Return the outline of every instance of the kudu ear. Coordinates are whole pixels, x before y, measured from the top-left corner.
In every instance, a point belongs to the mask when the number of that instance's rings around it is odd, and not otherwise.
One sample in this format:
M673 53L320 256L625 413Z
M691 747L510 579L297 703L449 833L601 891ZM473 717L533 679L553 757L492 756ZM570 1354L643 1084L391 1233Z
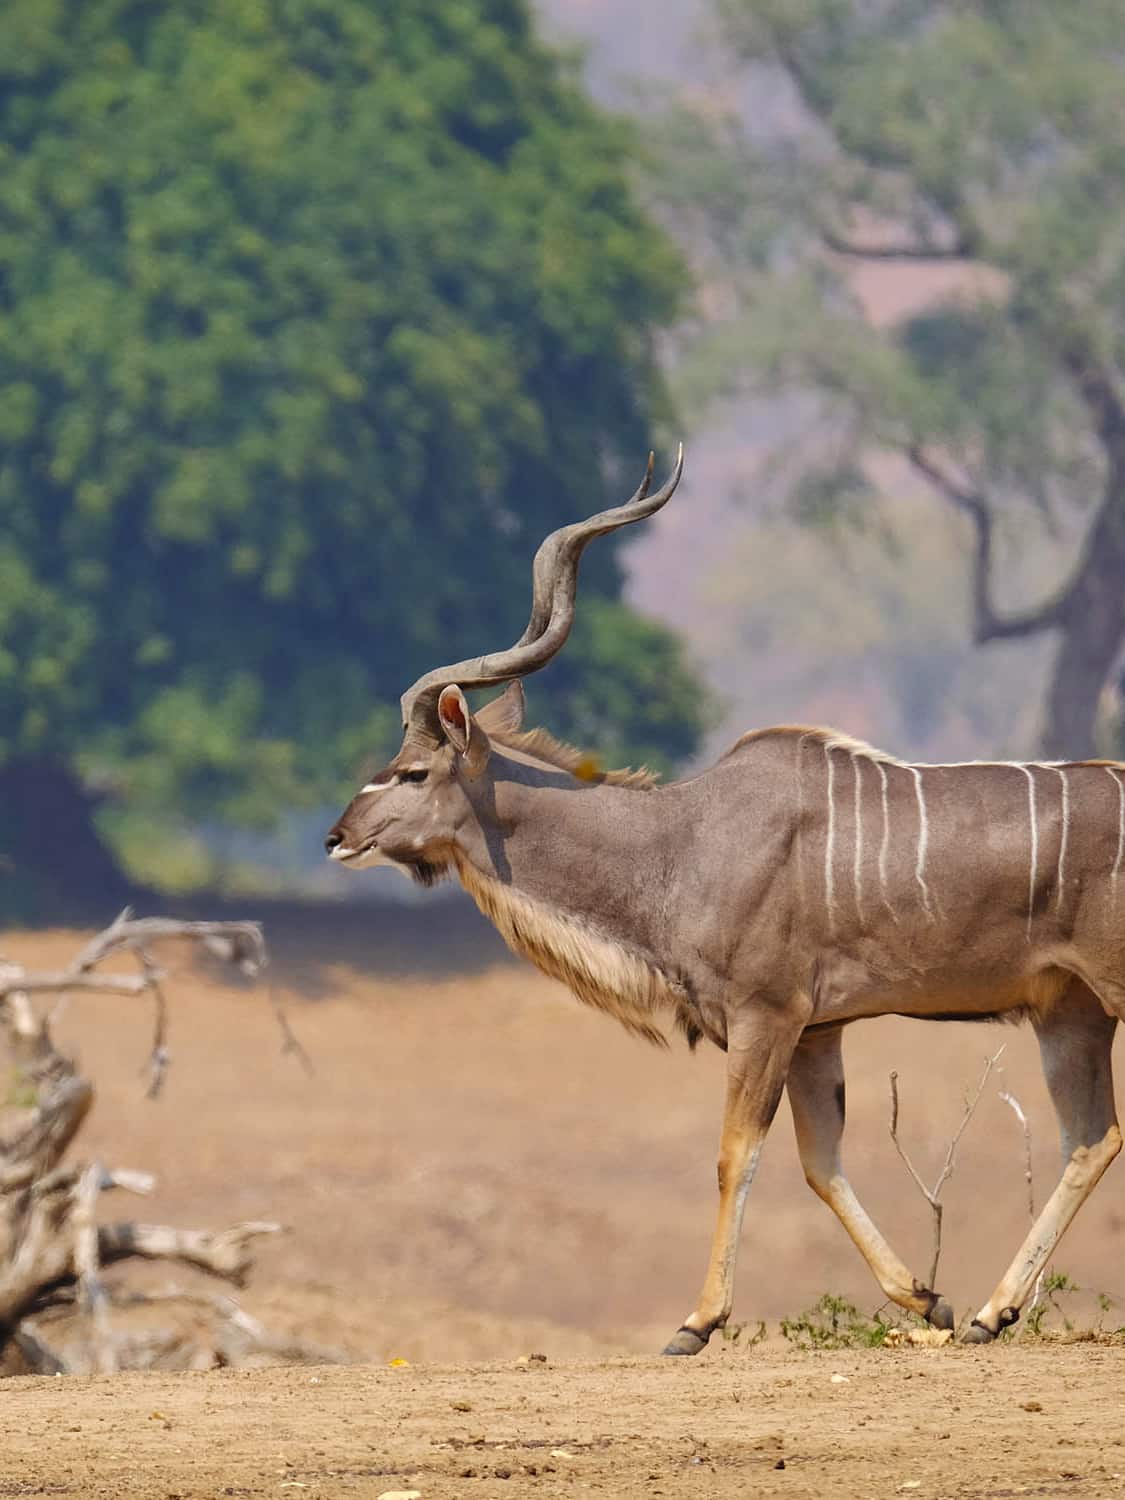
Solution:
M487 733L471 713L462 690L457 685L449 685L442 690L438 700L438 716L443 733L460 755L466 775L474 780L482 773L488 760L491 748Z
M475 717L478 724L490 735L516 734L522 727L526 707L524 690L520 681L516 679L509 683L502 693L479 709Z

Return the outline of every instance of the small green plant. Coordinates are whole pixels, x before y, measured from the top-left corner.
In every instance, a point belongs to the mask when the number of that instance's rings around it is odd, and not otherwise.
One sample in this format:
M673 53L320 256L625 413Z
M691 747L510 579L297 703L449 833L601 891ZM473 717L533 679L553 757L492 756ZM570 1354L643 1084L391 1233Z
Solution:
M781 1320L780 1328L783 1336L799 1348L828 1350L882 1346L894 1324L884 1319L880 1311L869 1318L861 1314L853 1303L833 1294L824 1293L815 1304L794 1318Z
M1073 1331L1073 1324L1066 1314L1059 1299L1079 1292L1081 1288L1064 1272L1050 1270L1045 1273L1038 1296L1025 1321L1028 1334L1032 1336L1042 1336L1045 1322L1052 1312L1058 1314L1067 1333ZM1105 1297L1106 1306L1102 1309L1104 1313L1112 1303ZM1100 1294L1098 1302L1101 1307L1104 1294Z

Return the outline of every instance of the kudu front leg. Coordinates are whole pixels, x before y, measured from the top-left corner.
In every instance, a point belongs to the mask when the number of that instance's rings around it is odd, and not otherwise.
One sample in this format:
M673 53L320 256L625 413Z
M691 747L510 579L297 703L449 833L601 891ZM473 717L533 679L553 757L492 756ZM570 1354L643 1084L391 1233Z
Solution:
M954 1328L953 1310L948 1301L914 1277L885 1240L856 1197L842 1169L840 1149L845 1120L845 1083L842 1053L842 1028L806 1032L795 1051L787 1082L799 1154L809 1187L831 1208L866 1261L885 1295L898 1305L921 1316L937 1328Z
M1076 980L1048 1014L1035 1023L1046 1080L1059 1123L1063 1171L1059 1182L991 1298L978 1313L964 1336L966 1342L991 1342L1003 1328L1014 1324L1067 1227L1122 1147L1122 1138L1115 1113L1112 1071L1112 1049L1116 1020L1107 1015L1088 988Z
M725 1324L732 1308L735 1265L745 1202L758 1162L760 1150L779 1103L793 1051L800 1033L800 1026L768 1012L749 1021L741 1020L728 1031L726 1099L718 1163L719 1208L709 1264L699 1303L662 1352L666 1355L695 1355L703 1349L713 1332Z

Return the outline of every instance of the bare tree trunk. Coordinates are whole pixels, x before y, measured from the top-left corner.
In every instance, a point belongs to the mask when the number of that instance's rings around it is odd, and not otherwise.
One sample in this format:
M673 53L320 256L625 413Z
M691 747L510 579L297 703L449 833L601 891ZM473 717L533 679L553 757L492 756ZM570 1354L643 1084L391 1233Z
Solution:
M1042 740L1043 753L1051 759L1083 759L1097 755L1097 722L1100 699L1125 643L1125 509L1115 496L1125 491L1125 485L1114 485L1115 494L1108 495L1087 539L1082 558L1059 614L1060 642L1047 692Z

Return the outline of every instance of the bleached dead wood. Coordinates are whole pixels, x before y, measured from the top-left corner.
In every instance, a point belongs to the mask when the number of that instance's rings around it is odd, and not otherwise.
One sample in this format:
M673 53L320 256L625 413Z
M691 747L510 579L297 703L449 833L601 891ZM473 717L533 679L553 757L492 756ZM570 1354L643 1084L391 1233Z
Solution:
M149 1094L157 1092L167 1066L167 1007L153 948L175 940L197 945L252 978L267 959L260 926L252 922L181 922L160 918L135 919L128 910L84 947L67 969L36 973L0 960L0 1035L14 1064L16 1121L0 1139L0 1350L13 1343L29 1367L44 1372L87 1366L104 1372L173 1358L177 1336L145 1333L136 1347L114 1332L110 1318L115 1299L101 1276L105 1267L133 1258L171 1260L241 1285L252 1267L251 1241L281 1229L275 1222L249 1221L216 1232L125 1221L100 1225L97 1215L101 1193L115 1188L146 1194L154 1184L149 1174L97 1164L65 1166L62 1161L94 1102L94 1087L51 1039L51 1011L39 1012L34 997L86 991L153 997L157 1022L149 1067ZM84 1318L89 1357L67 1361L52 1347L34 1321L38 1313L67 1306ZM136 961L139 972L103 971L97 966L128 955ZM205 1356L184 1342L183 1359L193 1365ZM217 1343L205 1357L211 1363L224 1360ZM296 1050L290 1030L283 1024L286 1050Z

